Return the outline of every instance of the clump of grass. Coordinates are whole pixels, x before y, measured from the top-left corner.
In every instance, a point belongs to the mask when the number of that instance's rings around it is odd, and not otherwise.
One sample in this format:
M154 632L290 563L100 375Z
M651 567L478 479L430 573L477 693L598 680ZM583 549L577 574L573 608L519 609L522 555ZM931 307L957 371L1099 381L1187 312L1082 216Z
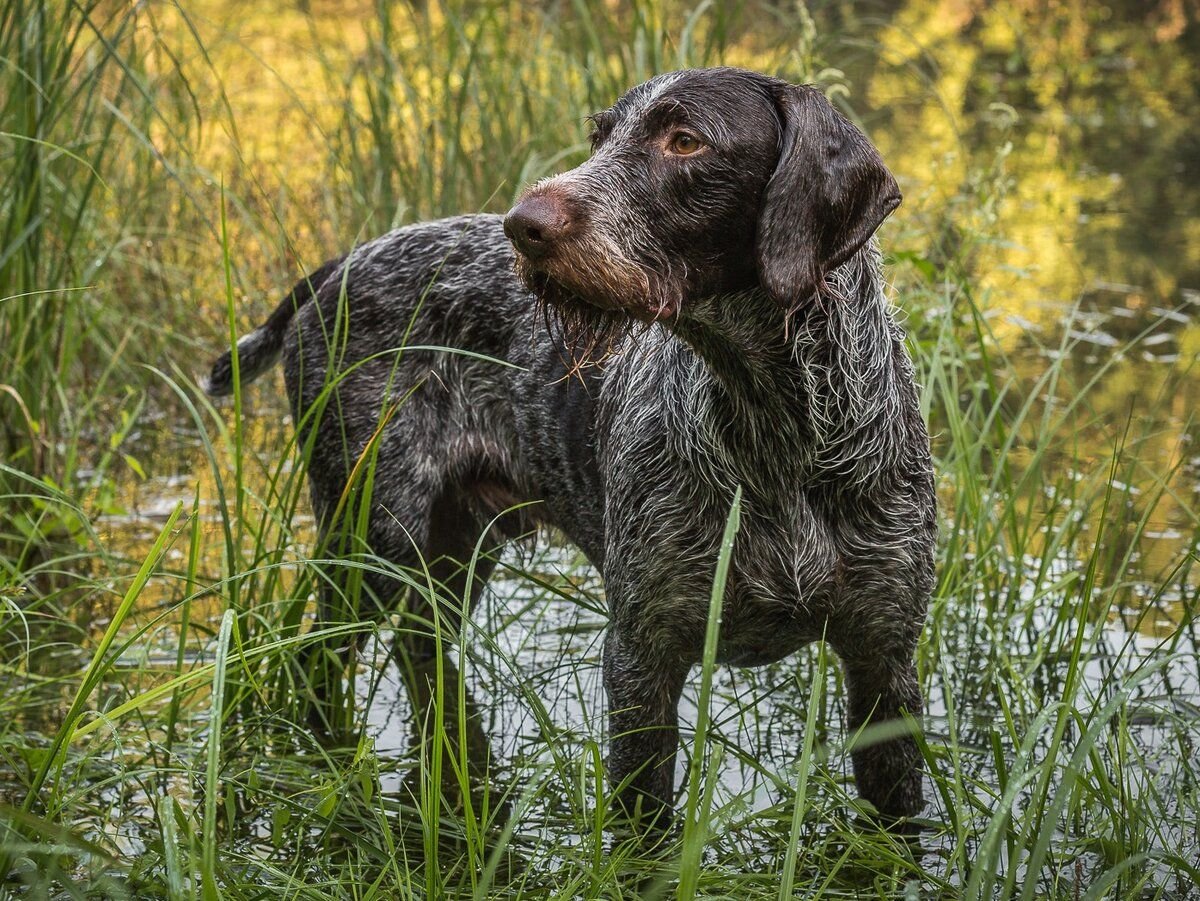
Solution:
M143 191L130 191L117 202L115 193L131 187L121 174L152 159L152 148L142 139L156 117L153 105L145 101L143 61L133 34L138 20L131 11L111 11L101 3L49 4L35 0L11 0L0 6L0 152L5 162L0 179L0 363L5 371L4 399L0 406L0 430L7 462L32 473L56 475L72 470L78 454L77 440L121 376L129 333L111 327L120 314L97 302L94 285L110 272L123 242L150 223ZM68 397L83 376L93 391L93 397Z

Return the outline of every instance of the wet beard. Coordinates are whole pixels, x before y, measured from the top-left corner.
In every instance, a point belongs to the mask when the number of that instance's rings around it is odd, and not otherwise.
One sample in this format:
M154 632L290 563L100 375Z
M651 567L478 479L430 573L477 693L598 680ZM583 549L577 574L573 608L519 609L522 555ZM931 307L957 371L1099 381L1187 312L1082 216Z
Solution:
M617 350L620 345L630 334L643 330L646 326L620 308L605 309L587 301L543 272L533 268L519 256L515 269L522 283L535 295L539 313L551 334L559 338L569 357L564 363L572 375L587 366L600 364Z

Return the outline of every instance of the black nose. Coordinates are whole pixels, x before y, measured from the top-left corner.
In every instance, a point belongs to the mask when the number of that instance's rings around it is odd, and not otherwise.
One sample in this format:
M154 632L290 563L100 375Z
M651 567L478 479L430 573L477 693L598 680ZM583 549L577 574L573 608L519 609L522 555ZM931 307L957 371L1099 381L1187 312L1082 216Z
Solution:
M532 260L540 260L548 255L556 243L564 237L570 226L571 220L561 201L553 197L541 194L536 194L522 200L509 212L504 221L504 230L518 251Z

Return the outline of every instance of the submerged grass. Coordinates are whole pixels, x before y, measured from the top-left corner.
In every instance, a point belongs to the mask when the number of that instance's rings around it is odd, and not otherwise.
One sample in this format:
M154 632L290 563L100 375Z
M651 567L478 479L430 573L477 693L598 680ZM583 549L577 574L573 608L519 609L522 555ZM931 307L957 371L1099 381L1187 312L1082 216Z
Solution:
M420 623L311 622L312 596L340 555L318 545L303 510L302 448L288 435L256 433L267 394L236 394L231 411L214 409L192 384L197 343L209 351L244 328L243 281L291 283L283 273L404 220L506 205L523 183L580 158L582 117L644 77L675 65L732 62L841 85L842 74L824 69L812 17L771 4L549 4L543 9L502 2L366 6L346 38L350 59L318 32L326 104L298 95L300 141L313 137L289 181L239 143L235 95L214 79L224 65L213 22L186 6L0 0L0 428L0 897L333 898L1187 897L1200 882L1200 673L1196 637L1196 517L1174 397L1196 374L1179 365L1116 419L1105 388L1178 311L1156 313L1101 361L1077 367L1094 325L1080 308L1043 344L1005 342L973 264L978 246L1003 239L983 224L953 229L953 253L943 239L955 209L989 209L1005 202L1004 154L978 162L941 219L899 220L886 238L935 437L943 520L938 582L919 662L929 706L922 743L932 800L915 836L880 830L853 794L838 670L819 647L770 668L731 672L706 661L685 701L687 791L682 828L647 846L609 826L597 644L605 613L594 574L568 551L548 544L505 557L483 610L427 667L392 659L388 646ZM153 446L135 438L168 422L191 424L184 440L206 475L130 549L114 539L124 521L121 474L154 469ZM348 742L322 746L305 725L313 696L329 689L301 660L324 660L336 674ZM1148 571L1149 538L1167 501L1180 511L1182 537L1168 563ZM354 553L339 564L359 573L390 570L389 562ZM716 647L721 572L715 572L708 645ZM348 511L370 494L366 457ZM427 595L443 593L421 572L401 574ZM1162 457L1165 429L1181 446ZM341 650L359 640L355 667Z

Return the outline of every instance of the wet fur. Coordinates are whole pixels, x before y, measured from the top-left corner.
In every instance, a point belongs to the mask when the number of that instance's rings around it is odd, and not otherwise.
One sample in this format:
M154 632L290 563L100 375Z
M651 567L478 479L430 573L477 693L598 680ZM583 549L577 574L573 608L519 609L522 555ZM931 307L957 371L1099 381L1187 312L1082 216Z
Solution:
M251 343L254 375L281 348L289 398L311 448L308 469L315 509L327 536L349 472L394 400L402 398L379 441L368 538L371 552L402 567L433 560L435 578L476 597L493 564L480 560L477 583L467 587L461 566L492 517L502 513L485 548L542 523L556 527L579 546L603 575L611 618L603 654L610 718L609 774L626 809L670 807L674 799L678 698L701 652L718 545L736 487L745 494L724 609L718 657L735 666L773 662L822 637L837 651L848 681L848 729L923 712L913 658L933 583L935 508L929 446L903 337L887 301L873 231L900 199L893 180L866 139L815 91L737 69L672 72L633 89L596 119L595 152L586 164L530 189L558 193L574 218L572 237L546 262L517 260L497 216L463 216L399 229L360 247L296 287ZM908 735L852 750L859 791L887 815L915 815L922 806L920 754ZM703 132L711 154L680 162L663 153L664 135L681 123ZM389 611L404 595L399 582L372 574L364 603ZM227 394L231 375L227 354L215 366L209 390ZM458 347L517 367L438 350L398 350L402 345ZM344 376L317 416L323 390L334 371ZM504 515L505 506L525 500L538 504Z

